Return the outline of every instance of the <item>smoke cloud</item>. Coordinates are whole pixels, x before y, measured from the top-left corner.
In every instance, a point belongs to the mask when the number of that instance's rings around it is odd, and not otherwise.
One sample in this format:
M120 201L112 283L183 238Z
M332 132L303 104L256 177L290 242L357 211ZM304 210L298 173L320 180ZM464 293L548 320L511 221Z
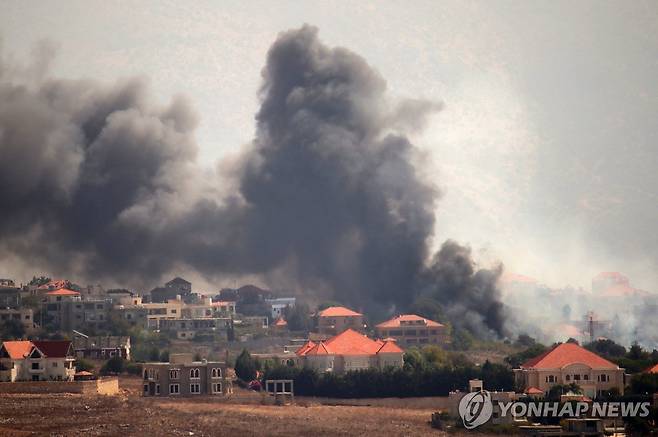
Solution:
M208 276L281 273L302 290L320 290L359 308L390 304L402 309L423 291L439 298L454 321L468 328L505 335L505 317L495 284L501 270L476 270L469 249L447 241L427 267L438 190L419 176L417 151L404 134L421 129L427 117L441 106L424 100L407 100L393 104L386 96L386 81L359 56L343 48L328 48L319 41L316 28L306 26L281 34L268 53L260 94L261 106L256 116L256 136L231 176L236 190L228 193L218 183L220 176L203 170L196 164L195 129L198 117L183 97L175 97L167 107L153 103L144 80L120 81L112 85L40 77L23 82L7 65L0 66L0 203L4 206L0 221L0 249L26 261L46 265L55 272L126 283L149 283L183 265Z

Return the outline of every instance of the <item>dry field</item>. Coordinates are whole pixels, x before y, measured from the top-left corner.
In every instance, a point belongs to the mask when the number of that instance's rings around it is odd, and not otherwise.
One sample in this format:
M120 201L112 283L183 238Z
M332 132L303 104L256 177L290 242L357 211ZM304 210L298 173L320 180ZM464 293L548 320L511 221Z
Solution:
M375 407L306 405L284 406L260 405L260 396L255 393L241 393L228 402L209 397L193 399L185 398L142 398L139 394L140 381L136 379L122 380L123 393L119 396L84 397L80 395L0 395L0 436L44 435L48 436L115 435L163 436L168 435L199 436L244 435L267 436L328 435L390 436L427 435L440 436L445 434L430 428L428 422L432 410L402 409Z

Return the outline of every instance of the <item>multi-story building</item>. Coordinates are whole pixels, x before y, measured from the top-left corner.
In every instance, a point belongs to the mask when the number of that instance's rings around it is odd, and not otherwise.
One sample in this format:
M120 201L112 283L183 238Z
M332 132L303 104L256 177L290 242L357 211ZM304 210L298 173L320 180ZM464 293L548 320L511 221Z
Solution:
M374 368L403 367L403 351L397 346L395 341L372 340L363 334L352 329L348 329L326 341L314 342L310 340L295 352L298 361L301 365L310 367L320 372L329 372L342 373L347 371Z
M208 317L206 318L199 318L191 319L187 318L181 319L163 319L159 320L159 329L164 332L175 332L178 339L191 339L201 334L226 334L231 324L231 318L216 318Z
M148 317L147 319L148 310L141 305L117 305L110 311L114 314L125 321L132 326L137 326L145 329L148 328Z
M399 345L410 346L429 344L446 344L449 340L448 332L445 325L413 314L406 314L397 316L375 326L375 331L380 338L392 338L396 340Z
M76 335L74 339L74 350L76 357L100 360L110 359L117 356L130 361L131 356L130 353L131 345L129 336L102 336L90 337L82 335Z
M19 321L27 333L30 333L35 330L38 326L34 320L34 316L32 308L0 308L0 324L11 320Z
M184 302L180 299L174 299L166 302L150 303L146 303L141 306L147 310L147 324L150 329L159 329L160 320L170 319L168 320L181 318Z
M70 341L4 341L0 347L0 381L6 382L25 381L73 381L75 372L73 349Z
M363 314L356 312L344 307L338 306L333 306L320 311L315 316L316 328L318 333L325 335L334 335L339 334L347 329L351 329L359 331L363 331L365 327Z
M50 291L45 294L45 311L49 322L61 330L69 330L92 326L101 326L106 325L111 304L110 300L100 299L89 299L83 300L79 292L64 288L59 290Z
M515 379L517 386L526 391L533 388L547 394L554 385L567 385L574 383L581 387L585 396L592 398L597 397L608 391L615 389L622 395L625 387L624 370L615 364L574 343L562 343L542 354L525 362L518 369L514 369Z
M149 301L152 303L161 303L175 299L180 295L180 299L187 302L192 298L192 287L191 283L179 277L176 277L164 285L164 287L156 287L148 293Z
M144 363L143 368L143 396L174 396L229 395L232 391L232 382L227 372L227 367L225 362L193 361L192 354L170 354L170 362L164 363Z
M280 318L285 316L286 308L291 308L295 307L296 301L296 297L280 297L278 298L273 298L265 299L265 303L269 306L271 313L271 319L276 320Z

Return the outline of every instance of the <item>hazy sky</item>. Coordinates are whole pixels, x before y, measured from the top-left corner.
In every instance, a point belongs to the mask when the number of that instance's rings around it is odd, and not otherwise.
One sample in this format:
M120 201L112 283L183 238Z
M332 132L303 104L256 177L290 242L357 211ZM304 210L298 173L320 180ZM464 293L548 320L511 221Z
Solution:
M436 245L449 237L471 245L484 264L500 258L509 270L533 276L552 285L586 285L598 270L619 270L629 275L636 286L658 291L658 7L658 1L582 1L520 2L512 1L445 2L176 2L29 2L0 0L0 32L4 55L25 63L36 42L45 38L60 47L51 74L70 78L89 77L104 81L135 75L147 77L164 105L174 94L187 94L202 118L197 133L200 162L210 168L253 138L258 89L267 51L279 32L307 23L319 26L321 39L330 46L344 46L362 55L386 80L393 97L420 97L443 102L445 108L431 119L424 133L412 139L429 157L428 175L445 193L437 208Z

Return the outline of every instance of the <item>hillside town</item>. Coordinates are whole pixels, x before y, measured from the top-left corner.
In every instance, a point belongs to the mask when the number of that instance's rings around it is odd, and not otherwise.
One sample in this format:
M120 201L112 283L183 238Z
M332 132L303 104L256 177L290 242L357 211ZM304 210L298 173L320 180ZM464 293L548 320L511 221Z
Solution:
M122 289L105 289L100 285L81 286L70 280L35 276L28 284L18 284L10 279L2 279L1 298L0 392L63 392L117 395L124 381L141 381L142 398L192 398L196 396L239 399L243 392L263 393L278 401L281 396L342 398L442 398L445 416L440 422L442 427L458 414L457 406L466 393L488 389L501 400L550 399L591 402L647 396L654 405L658 400L658 352L634 343L629 347L615 342L613 329L587 319L562 333L564 340L545 345L526 333L503 339L480 338L474 333L456 328L434 305L416 305L419 314L397 314L373 320L366 314L333 301L312 305L302 297L249 285L211 293L197 292L191 283L180 276L145 292ZM524 426L530 418L492 419L490 427Z

